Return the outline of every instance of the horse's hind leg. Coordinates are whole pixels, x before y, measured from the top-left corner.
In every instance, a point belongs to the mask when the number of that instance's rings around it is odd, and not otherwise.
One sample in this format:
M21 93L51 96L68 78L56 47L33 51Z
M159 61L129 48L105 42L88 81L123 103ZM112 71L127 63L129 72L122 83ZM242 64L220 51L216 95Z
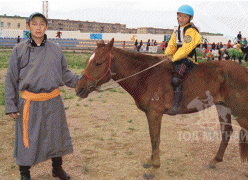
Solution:
M220 144L219 149L214 159L210 161L209 167L211 168L215 168L217 163L220 162L222 162L225 151L229 141L232 133L233 131L231 123L231 112L229 108L228 108L224 105L216 105L216 107L218 114L221 127L222 139Z
M242 118L238 117L237 120L237 121L241 127L242 129L240 131L239 141L240 151L241 161L243 162L247 162L248 160L248 118Z

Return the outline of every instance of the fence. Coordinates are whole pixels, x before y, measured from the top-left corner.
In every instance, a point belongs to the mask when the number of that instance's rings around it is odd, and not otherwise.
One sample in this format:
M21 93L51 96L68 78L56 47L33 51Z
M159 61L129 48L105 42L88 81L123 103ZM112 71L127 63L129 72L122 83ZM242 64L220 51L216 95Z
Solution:
M80 39L80 40L75 38L59 39L51 38L47 40L49 40L59 45L62 49L75 50L82 50L91 51L97 47L96 42L99 42L99 40L95 40L89 39L88 40L84 39ZM5 48L13 48L17 43L17 38L0 38L0 47ZM134 50L134 42L132 41L125 41L125 49L128 50ZM119 48L123 48L122 45L123 41L115 41L114 43L114 47ZM152 53L161 52L160 43L158 43L158 48L157 46L156 51L154 50L153 49ZM27 40L28 39L23 38L22 37L20 42ZM105 41L105 43L108 43L110 41ZM142 52L147 52L144 50L142 50ZM146 42L143 43L146 45ZM147 51L150 52L152 51Z

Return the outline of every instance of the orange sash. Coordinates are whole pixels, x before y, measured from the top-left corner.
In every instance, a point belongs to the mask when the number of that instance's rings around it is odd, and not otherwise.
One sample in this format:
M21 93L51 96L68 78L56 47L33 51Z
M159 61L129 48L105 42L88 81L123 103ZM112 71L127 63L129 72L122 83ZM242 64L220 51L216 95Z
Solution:
M24 102L23 117L23 141L25 148L29 148L28 130L29 112L30 106L30 102L33 101L44 101L55 98L56 97L60 95L60 91L58 88L49 93L33 93L26 91L27 90L21 92L21 97L26 100Z

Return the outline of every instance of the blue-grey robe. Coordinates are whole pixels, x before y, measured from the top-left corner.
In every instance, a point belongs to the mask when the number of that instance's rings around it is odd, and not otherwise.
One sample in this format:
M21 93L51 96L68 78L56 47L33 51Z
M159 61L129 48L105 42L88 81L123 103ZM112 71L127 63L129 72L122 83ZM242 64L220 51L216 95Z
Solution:
M47 92L48 93L61 86L66 85L70 87L75 88L76 83L80 77L72 73L67 67L67 61L60 47L49 41L45 41L42 46L32 46L30 41L26 41L16 45L13 49L9 63L9 67L7 72L5 84L6 88L5 96L6 104L6 114L13 112L19 112L22 114L16 119L15 136L15 143L14 156L18 165L30 166L53 157L61 156L73 152L73 149L70 135L66 120L65 111L61 96L43 102L41 101L31 101L30 109L30 113L28 125L29 148L24 148L23 137L23 115L24 99L19 98L18 91L26 90L35 93Z

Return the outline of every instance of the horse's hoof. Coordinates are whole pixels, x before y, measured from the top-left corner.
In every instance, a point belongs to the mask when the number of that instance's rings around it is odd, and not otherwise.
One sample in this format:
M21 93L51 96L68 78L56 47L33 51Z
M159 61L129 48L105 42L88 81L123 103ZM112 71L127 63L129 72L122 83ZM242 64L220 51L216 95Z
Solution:
M243 174L247 179L248 177L248 173L244 172Z
M151 166L151 165L146 163L142 166L145 168L150 168Z
M213 165L210 163L208 166L209 169L215 169L216 167L217 166Z
M153 179L154 177L154 175L149 174L145 173L144 176L145 179Z

